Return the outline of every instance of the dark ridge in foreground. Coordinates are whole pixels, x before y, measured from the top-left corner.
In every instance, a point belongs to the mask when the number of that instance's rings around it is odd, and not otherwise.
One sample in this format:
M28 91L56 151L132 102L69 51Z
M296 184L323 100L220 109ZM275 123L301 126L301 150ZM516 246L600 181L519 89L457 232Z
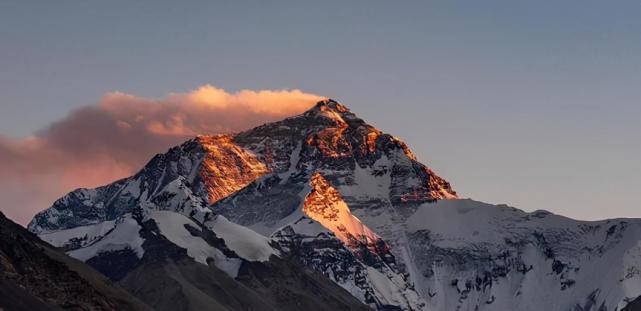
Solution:
M0 310L34 311L45 310L149 310L152 309L122 289L114 285L110 280L87 265L66 255L66 254L42 241L35 235L8 219L0 211Z

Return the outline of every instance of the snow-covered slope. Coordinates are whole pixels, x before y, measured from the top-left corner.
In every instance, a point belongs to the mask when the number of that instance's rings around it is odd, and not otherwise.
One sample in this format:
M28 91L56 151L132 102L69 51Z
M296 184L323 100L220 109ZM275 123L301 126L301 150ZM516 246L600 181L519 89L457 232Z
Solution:
M233 262L260 263L283 260L313 269L335 282L364 303L377 309L427 310L616 310L641 294L639 220L611 220L599 222L580 222L545 212L525 213L517 209L459 199L449 183L419 161L402 141L371 126L336 101L324 100L303 114L232 135L200 136L155 157L136 175L97 189L79 189L55 202L52 207L38 214L28 228L53 244L65 247L72 254L99 254L104 249L123 261L135 261L141 253L133 233L136 228L130 219L153 220L158 228L155 232L185 250L190 259L203 264L212 264L234 277ZM121 234L133 236L122 244ZM142 241L143 258L147 252Z
M412 264L417 276L417 286L431 298L429 302L433 309L490 310L619 310L641 294L641 221L632 219L618 219L588 222L574 220L542 211L529 213L507 206L497 206L469 200L449 200L421 206L406 222Z
M152 209L148 206L141 206L115 220L111 229L90 243L68 251L69 255L86 262L112 279L157 310L201 310L205 309L226 310L298 310L302 307L311 310L366 310L366 306L330 280L306 271L302 266L293 264L281 258L281 251L278 243L249 229L230 222L222 216L210 214L202 220L172 211ZM73 239L79 231L96 232L95 225L48 233L43 236L56 236L50 241L65 245L72 245L64 242L66 234Z
M301 218L274 233L273 239L283 251L283 254L292 260L321 273L342 287L355 297L375 309L386 310L425 310L426 303L417 293L413 285L408 282L406 276L397 270L394 257L387 253L372 253L366 244L352 244L348 246L334 236L332 232L318 223L306 217Z

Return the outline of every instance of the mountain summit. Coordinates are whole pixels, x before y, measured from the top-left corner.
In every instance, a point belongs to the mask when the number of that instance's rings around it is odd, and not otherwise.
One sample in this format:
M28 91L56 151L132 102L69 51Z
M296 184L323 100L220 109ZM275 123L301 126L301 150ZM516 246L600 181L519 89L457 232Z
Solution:
M52 207L36 215L27 228L49 243L64 248L68 254L93 266L157 309L171 310L179 300L194 310L213 302L231 310L263 305L281 309L358 309L366 306L379 310L619 310L641 294L641 220L576 221L542 211L527 213L514 208L460 199L447 181L418 161L404 142L373 127L339 103L330 99L321 101L305 113L235 134L199 136L156 156L135 175L95 189L77 189L54 203ZM176 295L177 299L164 301L159 293ZM235 293L244 293L253 299L241 301ZM154 276L162 275L163 284L149 281ZM240 291L214 290L212 284ZM607 275L596 277L594 271L601 271Z
M305 174L307 179L317 172L332 180L335 186L355 184L357 176L350 173L367 169L375 169L381 180L390 183L389 196L394 202L413 204L447 198L457 198L449 183L422 164L418 162L405 143L390 135L383 133L357 117L344 106L333 100L326 100L320 102L303 114L277 122L268 124L234 135L203 135L171 149L167 153L157 155L136 175L94 190L78 189L54 203L53 207L38 214L28 226L31 231L38 233L75 227L115 219L162 191L169 183L178 183L188 187L192 192L195 200L201 200L209 204L215 204L262 178L275 177L281 179L279 184L285 184L291 176Z

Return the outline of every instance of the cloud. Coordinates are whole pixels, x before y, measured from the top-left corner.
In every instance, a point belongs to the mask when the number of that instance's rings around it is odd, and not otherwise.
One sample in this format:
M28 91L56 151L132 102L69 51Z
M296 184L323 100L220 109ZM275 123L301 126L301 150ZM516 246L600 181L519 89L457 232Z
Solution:
M117 92L106 94L97 105L83 107L72 112L64 118L37 132L31 137L21 140L0 137L0 196L3 204L0 208L7 216L22 224L26 224L35 213L50 206L55 199L78 187L95 187L129 175L142 167L152 156L196 135L239 131L305 111L323 97L296 90L243 90L231 93L211 85L205 85L188 93L172 93L164 99L154 100Z

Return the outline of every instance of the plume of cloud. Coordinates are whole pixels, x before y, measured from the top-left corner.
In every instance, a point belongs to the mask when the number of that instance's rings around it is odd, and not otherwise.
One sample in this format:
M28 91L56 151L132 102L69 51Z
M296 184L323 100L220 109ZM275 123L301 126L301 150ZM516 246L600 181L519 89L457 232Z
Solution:
M3 204L0 208L7 216L24 225L28 222L35 213L50 206L55 199L78 187L95 187L132 174L143 166L153 155L196 135L239 131L305 111L323 97L295 90L244 90L232 93L210 85L205 85L195 90L185 93L173 93L160 100L154 100L117 92L106 94L97 105L86 106L72 112L68 116L37 132L31 137L21 140L0 137L0 196Z

